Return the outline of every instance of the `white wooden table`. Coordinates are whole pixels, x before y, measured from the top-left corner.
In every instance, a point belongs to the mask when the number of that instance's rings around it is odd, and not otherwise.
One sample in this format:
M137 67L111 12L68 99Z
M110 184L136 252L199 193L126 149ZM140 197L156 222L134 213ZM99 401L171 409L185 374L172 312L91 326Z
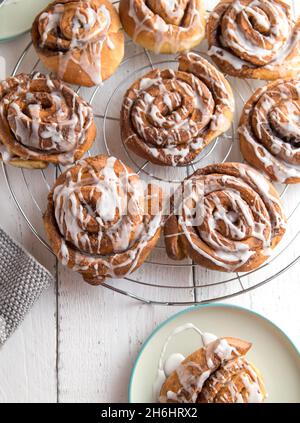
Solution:
M102 288L95 288L83 283L80 276L57 265L53 257L36 239L17 210L4 181L2 173L0 173L0 207L1 219L0 224L7 232L21 243L42 263L53 272L56 282L40 299L18 330L0 351L0 402L126 402L129 377L134 360L143 342L158 324L182 308L145 305ZM300 288L300 263L281 276L263 287L225 302L244 306L256 311L271 319L285 331L300 348L300 315L299 310ZM30 39L27 35L16 40L0 45L0 56L4 56L7 62L7 75L11 72L17 58ZM153 272L150 276L155 283L159 276L159 272ZM182 277L174 272L171 276L174 283ZM300 239L291 254L299 253ZM286 264L290 257L283 256L282 267ZM300 14L300 5L294 1ZM210 7L216 2L210 1Z

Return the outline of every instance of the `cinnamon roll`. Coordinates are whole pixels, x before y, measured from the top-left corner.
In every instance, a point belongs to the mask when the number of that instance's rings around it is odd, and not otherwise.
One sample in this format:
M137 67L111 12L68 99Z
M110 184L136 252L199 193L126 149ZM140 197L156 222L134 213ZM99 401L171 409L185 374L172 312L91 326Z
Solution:
M247 165L236 163L226 163L207 166L198 170L190 177L185 180L180 189L173 197L171 201L171 213L165 224L165 241L167 252L170 258L180 260L187 256L191 258L198 264L207 268L227 272L242 272L254 270L266 261L271 252L280 241L285 232L286 220L278 194L272 185L259 173Z
M252 364L248 362L245 356L251 347L251 343L239 339L226 337L218 339L199 349L187 357L167 379L163 384L160 395L160 403L262 403L266 398L266 391L263 380L259 372Z
M250 98L246 104L242 113L238 131L240 142L241 151L245 159L252 165L266 174L274 181L287 184L300 182L300 154L299 150L300 144L300 78L274 81L257 90Z
M121 0L119 9L121 21L124 28L128 35L138 44L145 48L153 51L157 53L175 53L189 50L201 42L205 35L205 23L203 3L202 0L177 0L173 1L163 0L158 1L154 0Z
M145 188L140 179L133 171L115 158L102 155L81 160L77 165L60 175L49 195L47 211L44 216L45 229L52 248L59 260L70 268L79 272L88 283L95 285L101 284L106 278L121 278L137 269L144 261L155 245L160 235L162 221L161 192L157 187L150 185Z
M156 164L172 166L182 165L192 162L205 146L222 133L229 129L233 118L234 100L230 86L222 74L212 65L200 56L193 53L189 53L179 56L179 71L168 69L155 69L136 81L128 90L124 98L121 113L121 136L124 143L133 151L140 156Z
M4 144L0 151L2 159L18 167L37 168L45 168L49 163L60 164L70 164L82 157L85 152L91 147L96 135L96 128L91 107L72 90L62 82L49 76L45 76L37 72L33 74L22 74L8 79L0 83L0 143Z
M32 27L32 38L34 46L41 60L46 67L57 74L59 78L69 83L84 86L91 86L99 84L113 74L121 62L124 54L124 36L122 32L119 17L113 5L107 0L56 0L49 4L36 18Z
M207 25L207 35L209 47L209 54L222 71L230 75L245 78L271 80L296 76L300 70L300 17L294 22L291 16L291 8L284 0L222 0L211 13Z

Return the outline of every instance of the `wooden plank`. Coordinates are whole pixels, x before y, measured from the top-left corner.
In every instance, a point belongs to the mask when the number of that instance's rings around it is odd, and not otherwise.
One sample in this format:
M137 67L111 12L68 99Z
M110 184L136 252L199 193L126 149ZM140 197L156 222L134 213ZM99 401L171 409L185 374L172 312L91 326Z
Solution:
M57 397L56 380L56 288L54 284L41 297L20 327L7 343L3 347L0 352L0 402L55 402ZM1 226L55 275L55 261L52 255L42 247L30 230L18 211L5 184L3 175L1 170L0 184ZM11 182L18 192L18 196L23 203L27 203L30 207L27 211L30 219L34 222L41 219L37 211L32 205L29 199L29 195L23 182L20 171L11 171L10 176ZM7 61L7 74L11 71L17 56L28 42L29 37L27 36L12 42L0 46L0 56L4 56Z

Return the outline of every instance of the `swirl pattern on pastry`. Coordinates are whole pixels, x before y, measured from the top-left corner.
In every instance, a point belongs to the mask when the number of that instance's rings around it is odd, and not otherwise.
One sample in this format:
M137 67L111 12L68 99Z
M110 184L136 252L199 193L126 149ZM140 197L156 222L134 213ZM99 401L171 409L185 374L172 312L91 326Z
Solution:
M242 113L238 130L240 142L241 151L244 157L250 164L266 173L272 180L283 183L300 183L300 79L296 79L280 80L272 82L256 91L250 98L246 104Z
M300 18L294 23L292 19L290 7L285 1L279 0L222 0L211 13L207 25L207 34L209 46L209 54L222 71L230 75L246 78L274 80L279 78L296 76L300 69Z
M9 78L0 83L0 139L5 146L7 153L2 157L16 166L45 168L48 163L60 164L70 164L82 157L92 144L96 135L96 128L91 107L65 84L58 80L38 73L32 75L24 74Z
M257 370L246 360L245 356L251 347L251 343L235 338L220 338L199 349L186 358L178 367L167 379L161 388L160 399L160 403L262 403L266 397L266 390L262 379Z
M179 71L168 69L163 70L155 69L136 81L128 90L124 98L121 113L121 134L123 142L138 155L156 164L174 166L181 165L192 162L207 144L229 128L233 117L234 103L233 95L229 84L220 72L213 66L200 56L193 53L189 53L179 57Z
M52 248L59 260L70 268L79 272L88 283L96 285L101 284L107 277L114 278L122 277L136 270L144 261L155 245L160 235L162 220L161 193L159 189L152 185L148 185L146 190L139 177L130 169L117 159L101 155L82 160L59 177L49 195L48 207L44 217L45 228Z
M32 28L32 39L38 54L45 66L57 74L60 79L73 84L88 86L99 84L111 76L119 65L124 55L124 38L121 28L121 24L117 13L112 4L107 0L56 0L48 5L36 18Z
M170 258L178 260L188 256L198 264L210 269L231 272L242 272L254 270L267 260L271 252L280 241L285 232L285 225L286 221L279 197L273 186L260 174L249 166L238 163L225 163L208 166L198 170L190 177L185 180L179 193L175 194L172 200L172 208L171 213L165 224L165 241L167 252Z
M130 37L137 43L150 50L160 53L174 53L188 50L200 43L205 35L205 24L203 3L202 0L163 0L159 1L153 0L120 0L120 16L123 27Z

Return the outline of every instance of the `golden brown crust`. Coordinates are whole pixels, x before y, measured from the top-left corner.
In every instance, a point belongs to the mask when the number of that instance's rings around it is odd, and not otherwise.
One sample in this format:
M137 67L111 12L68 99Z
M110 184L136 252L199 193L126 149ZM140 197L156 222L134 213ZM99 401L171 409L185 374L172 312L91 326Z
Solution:
M200 56L193 53L189 53L179 56L179 70L175 71L168 69L163 70L155 69L136 81L128 90L124 97L121 113L121 134L123 142L133 151L140 156L154 163L161 165L175 166L189 163L214 139L229 128L233 118L234 100L230 86L222 74L212 65Z
M205 35L205 13L202 0L179 0L171 5L166 1L146 0L121 0L119 9L121 21L124 28L128 35L138 44L145 48L153 51L157 53L175 53L189 50L201 42Z
M124 38L119 17L113 5L107 0L90 0L83 2L79 0L56 0L48 5L36 18L32 27L32 38L34 46L41 60L46 67L57 74L59 78L69 83L84 86L92 86L100 83L112 75L120 64L124 55ZM83 28L89 24L87 29Z
M230 361L223 366L220 367L205 383L202 390L197 399L197 403L243 403L262 402L266 399L267 394L263 379L259 371L250 363L246 359L242 357Z
M238 131L241 151L246 161L269 176L271 180L287 184L300 183L300 156L298 149L300 138L299 124L300 116L300 78L295 78L276 81L256 90L246 103L241 116Z
M0 83L0 141L5 147L5 152L1 155L2 159L17 167L34 168L44 168L50 163L59 164L69 164L81 158L93 143L96 136L96 128L91 107L67 86L60 81L41 74L36 73L31 75L23 74L8 79Z
M181 362L177 369L167 378L162 387L160 393L159 401L163 403L207 403L262 402L266 396L266 391L261 376L256 370L244 357L251 348L251 343L235 338L226 337L214 341L206 345L194 352Z
M209 53L214 61L224 73L237 77L267 80L296 76L300 70L300 18L294 23L291 16L290 6L282 0L261 0L257 2L250 0L222 0L210 14L207 24L207 35L209 47Z
M100 155L83 160L62 174L57 180L49 195L48 205L44 218L45 229L51 246L58 259L70 268L79 272L88 283L99 286L107 277L116 278L121 278L137 269L146 259L158 240L160 233L162 220L161 211L162 199L160 190L150 184L146 192L138 176L120 161L112 157Z
M176 193L176 200L172 199L172 212L165 225L165 242L168 255L173 259L179 260L187 256L191 258L198 264L209 269L230 272L246 272L256 269L268 259L270 252L279 243L285 232L286 221L278 194L273 186L260 174L249 166L238 163L226 163L207 166L197 171L183 182L181 190L186 194L180 196Z

